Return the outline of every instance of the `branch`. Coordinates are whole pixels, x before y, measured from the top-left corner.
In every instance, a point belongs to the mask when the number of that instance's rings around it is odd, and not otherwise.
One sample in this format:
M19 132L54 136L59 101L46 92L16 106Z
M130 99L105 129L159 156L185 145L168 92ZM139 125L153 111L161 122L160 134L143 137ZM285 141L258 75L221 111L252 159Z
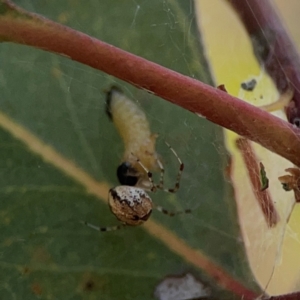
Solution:
M264 300L296 300L300 299L300 292L297 292L293 293L287 294L276 296L265 296L259 299Z
M63 55L71 59L93 67L155 94L194 113L199 114L214 123L231 130L244 137L260 144L266 148L286 158L296 165L300 167L300 130L288 123L260 109L229 95L225 92L146 60L67 27L56 23L37 15L28 12L14 5L9 1L1 0L0 5L0 35L3 40L31 46Z
M259 165L257 161L257 158L250 143L247 139L239 138L236 141L236 145L242 154L242 158L248 172L249 177L254 195L262 211L266 221L269 228L273 227L277 224L279 220L279 216L270 194L267 190L262 191L261 189L260 174Z
M300 125L300 91L298 88L300 85L300 58L293 42L289 36L272 4L270 0L225 0L230 3L239 15L247 30L251 38L255 55L259 61L264 67L273 80L280 92L286 91L290 84L294 89L293 101L287 106L286 111L287 117L290 123Z

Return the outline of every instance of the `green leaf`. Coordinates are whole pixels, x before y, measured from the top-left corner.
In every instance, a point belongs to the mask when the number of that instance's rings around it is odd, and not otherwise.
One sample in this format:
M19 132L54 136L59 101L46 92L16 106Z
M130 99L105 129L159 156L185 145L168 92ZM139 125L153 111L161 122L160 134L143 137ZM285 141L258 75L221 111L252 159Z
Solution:
M251 275L240 236L232 190L223 175L227 160L223 144L221 129L193 114L98 71L54 54L15 44L2 44L0 80L1 92L0 136L1 192L0 226L2 234L0 270L1 278L5 278L0 287L0 293L3 299L95 299L152 299L156 285L166 276L190 272L213 287L214 293L234 299L228 291L216 286L216 282L223 282L201 260L186 253L176 246L176 242L196 251L247 289L257 290ZM202 49L190 1L87 1L45 1L17 1L20 6L124 49L179 72L212 84ZM114 232L101 233L80 224L81 220L100 226L110 226L119 224L105 203L107 186L117 186L116 169L123 155L123 144L115 128L105 114L105 92L112 84L118 85L145 110L153 131L159 134L158 149L166 169L166 184L172 186L179 164L165 145L164 140L171 144L185 164L180 190L174 195L158 192L151 196L154 202L170 210L192 209L192 214L170 218L154 211L148 225L128 228ZM159 232L171 232L170 236L160 236ZM98 180L99 193L93 180Z

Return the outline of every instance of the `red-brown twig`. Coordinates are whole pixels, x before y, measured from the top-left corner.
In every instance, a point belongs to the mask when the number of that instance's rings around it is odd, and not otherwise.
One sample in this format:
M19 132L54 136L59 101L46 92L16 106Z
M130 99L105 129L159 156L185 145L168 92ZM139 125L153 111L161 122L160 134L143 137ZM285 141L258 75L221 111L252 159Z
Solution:
M252 40L254 52L257 58L272 78L280 92L284 92L291 86L294 90L294 94L292 102L287 106L286 111L287 117L290 123L300 126L300 89L298 88L300 85L300 57L294 44L283 25L270 0L225 0L230 3L239 15L247 30Z
M273 202L271 196L267 190L262 191L261 188L260 173L258 161L255 154L254 150L248 140L239 137L236 141L236 145L241 152L245 166L246 166L252 187L253 192L257 201L260 206L263 213L268 226L271 227L275 226L279 220L279 216L277 212Z
M167 100L193 112L201 115L211 121L235 132L240 135L260 144L266 148L286 158L296 165L300 167L300 130L294 127L288 123L236 98L231 96L224 92L206 85L201 82L175 72L79 32L34 14L29 13L13 5L9 2L2 0L0 4L1 11L0 20L0 37L4 40L32 46L57 53L105 72L137 86L146 89Z
M283 295L275 296L267 296L260 298L257 299L264 300L299 300L300 298L300 292L295 292L297 293L292 293Z

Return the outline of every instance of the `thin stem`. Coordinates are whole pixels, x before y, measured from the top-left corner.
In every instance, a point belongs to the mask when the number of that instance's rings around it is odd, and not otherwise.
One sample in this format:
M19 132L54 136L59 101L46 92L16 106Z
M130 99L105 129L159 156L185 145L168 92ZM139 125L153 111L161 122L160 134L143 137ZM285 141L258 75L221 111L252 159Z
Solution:
M253 148L251 146L250 142L246 139L239 138L236 142L237 147L241 152L243 160L248 172L252 187L253 192L257 201L260 206L263 213L268 226L273 228L277 224L279 220L279 216L277 212L273 202L271 196L267 190L261 190L260 173L258 161Z
M294 44L283 25L271 1L269 0L225 0L230 3L240 17L251 38L255 55L273 80L280 92L285 92L290 86L295 89L292 103L287 106L286 111L287 117L290 123L294 124L297 119L299 122L300 114L300 91L298 87L300 86L300 57Z
M300 298L300 292L295 292L297 293L292 293L283 295L275 296L266 296L262 298L259 298L259 300L299 300Z
M34 14L29 13L7 1L1 0L0 5L0 37L4 40L31 46L60 54L87 65L100 70L151 92L194 113L196 113L221 126L231 130L242 136L247 138L284 157L300 167L300 130L286 122L234 97L220 90L207 85L199 81L180 74L115 47L84 34Z

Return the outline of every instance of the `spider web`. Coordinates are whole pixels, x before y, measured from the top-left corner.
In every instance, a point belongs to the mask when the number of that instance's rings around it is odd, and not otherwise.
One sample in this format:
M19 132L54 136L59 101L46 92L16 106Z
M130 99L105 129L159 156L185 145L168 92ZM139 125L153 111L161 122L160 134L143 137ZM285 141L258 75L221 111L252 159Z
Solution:
M173 147L185 165L180 188L176 195L160 192L151 194L153 201L171 211L191 209L193 213L170 218L154 211L150 219L162 230L175 236L177 242L182 240L191 249L195 249L248 288L258 290L256 280L263 290L268 283L267 291L279 293L287 290L286 286L280 287L278 274L288 271L278 271L278 265L284 265L290 250L284 246L287 235L292 243L299 245L298 234L294 226L296 218L293 213L289 225L284 222L288 209L284 205L279 226L271 230L265 226L260 210L254 206L242 215L237 213L244 204L234 202L240 195L239 186L247 196L252 193L249 182L233 183L234 190L226 174L228 159L227 138L221 129L202 118L105 74L57 55L16 45L2 44L3 65L0 73L1 95L1 112L25 130L23 143L13 138L12 125L0 132L2 139L2 218L1 229L3 233L2 258L0 270L9 279L0 289L7 299L19 296L13 283L21 276L18 287L24 299L32 299L32 294L62 299L78 296L108 299L152 299L156 287L165 277L191 274L224 300L228 294L217 286L209 273L189 261L190 257L173 250L172 239L158 237L144 226L102 234L80 225L81 220L100 226L113 226L118 224L105 203L107 194L91 195L89 188L61 169L56 159L46 158L47 148L37 154L28 149L33 142L28 138L30 132L45 145L50 145L62 157L96 180L103 189L117 185L116 170L123 156L123 144L115 128L105 114L105 91L112 85L117 85L146 112L153 133L158 133L157 149L166 170L166 187L173 186L179 164L166 146L165 140ZM16 1L18 5L184 74L212 84L199 39L192 1L165 0L161 1L88 1L79 0L44 3L33 1ZM284 163L279 166L277 159L267 153L267 158L255 148L257 155L263 162L273 187L286 167ZM256 224L261 238L255 241L255 248L259 253L251 267L254 277L248 266L251 256L249 245L253 244L242 223L243 219ZM244 75L240 75L231 68L231 74L241 82L252 76L259 76L259 71L249 68ZM262 93L264 100L277 98L264 92L265 81L258 80L262 90L254 97L257 105ZM275 206L292 200L292 195L278 188L279 199ZM228 66L224 63L231 54L219 49L218 57L228 76ZM271 246L273 255L262 280L254 270L264 270ZM201 31L215 23L215 19L207 21L201 13ZM299 275L293 274L293 281L287 276L285 282L290 281L289 291L297 290L295 283ZM227 36L224 45L235 47L237 36ZM234 93L238 93L240 85L231 87L230 78L221 80ZM203 39L211 61L214 57ZM213 0L213 7L218 7L222 2ZM278 165L278 172L273 172L274 164ZM209 10L204 15L209 20ZM154 174L156 182L160 174ZM249 197L251 203L256 201Z

